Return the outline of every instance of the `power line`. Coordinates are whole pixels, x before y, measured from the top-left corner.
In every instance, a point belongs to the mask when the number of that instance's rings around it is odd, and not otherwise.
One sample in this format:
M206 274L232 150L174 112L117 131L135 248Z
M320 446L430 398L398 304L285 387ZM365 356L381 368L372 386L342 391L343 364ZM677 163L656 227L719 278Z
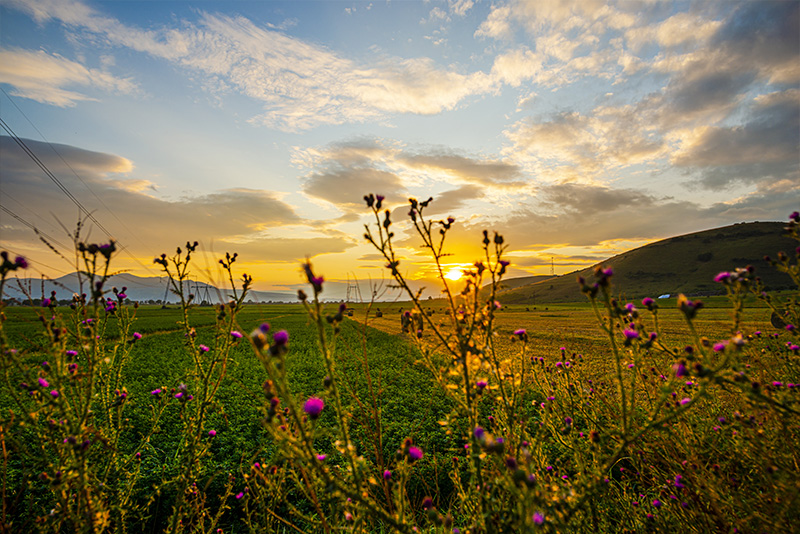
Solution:
M54 243L65 249L69 249L70 248L61 243L57 240L44 232L37 229L36 226L31 223L20 216L16 214L6 207L0 204L0 209L10 215L15 219L20 222L24 225L32 230L38 235L50 242Z
M12 104L27 121L39 135L48 145L64 164L69 168L72 173L112 216L125 230L128 234L134 237L141 245L146 246L144 242L139 238L137 234L131 231L117 215L114 210L110 209L103 200L80 176L63 156L59 152L55 147L43 134L3 88L1 86L0 89ZM126 247L120 247L124 249Z
M49 276L32 265L41 265L41 266L60 273L64 275L71 274L63 270L49 265L44 263L37 260L30 260L29 258L25 258L29 261L29 268L37 272L41 275L49 279ZM4 249L12 255L17 256L26 256L7 248Z
M20 147L58 187L81 211L104 232L109 239L112 239L111 234L80 202L61 182L12 129L0 117L0 125L12 138ZM117 242L121 251L124 252L146 270L152 273L152 268L131 254L121 243ZM39 233L35 227L31 226L34 231ZM74 173L75 171L67 164ZM52 149L52 144L49 143Z
M29 208L19 200L9 194L7 190L0 191L0 198L13 201L17 205L27 212L34 217L40 220L43 225L48 224L46 225L52 224L40 214L36 211ZM56 220L69 238L73 237L69 233L56 217ZM39 234L44 234L44 233L39 226ZM32 226L34 223L29 223L25 226ZM55 216L51 211L51 215L55 218ZM6 209L9 210L8 205L6 205ZM17 217L22 217L21 215L17 215ZM72 247L63 247L67 249ZM63 244L59 243L59 245L64 246Z
M111 238L111 234L82 204L63 184L22 140L16 134L5 122L1 117L0 120L0 125L12 138L17 144L40 168L73 203L93 222L105 233L107 237Z

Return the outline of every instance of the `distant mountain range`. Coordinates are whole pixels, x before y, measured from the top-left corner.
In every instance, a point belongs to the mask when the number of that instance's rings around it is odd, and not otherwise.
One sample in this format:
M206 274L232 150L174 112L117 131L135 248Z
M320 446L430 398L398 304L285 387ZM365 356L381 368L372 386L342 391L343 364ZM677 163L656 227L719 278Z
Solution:
M739 224L670 238L628 251L597 264L612 268L614 291L629 300L666 295L705 295L725 292L721 285L712 280L720 272L753 265L755 272L770 289L784 289L793 287L790 277L775 270L763 259L765 255L776 257L778 251L792 252L798 243L783 235L784 224L779 222L755 222ZM594 279L595 266L545 280L536 280L534 276L512 279L502 282L508 288L501 290L497 300L505 304L528 304L576 301L585 299L576 282L577 276L583 276L590 284Z
M122 273L111 277L106 283L106 289L127 287L125 293L130 300L146 303L178 303L178 297L167 289L167 277L140 277L126 273ZM12 279L6 283L4 298L14 298L21 301L27 300L26 292L33 298L49 297L52 291L56 291L56 298L63 302L71 300L72 294L81 291L77 274L73 273L53 280L20 279L18 284ZM229 291L224 291L204 282L191 281L186 283L186 292L195 294L196 302L201 303L205 301L212 304L230 300ZM251 291L248 298L254 302L297 302L296 291ZM83 292L89 292L84 282ZM20 285L24 287L26 291L21 290Z

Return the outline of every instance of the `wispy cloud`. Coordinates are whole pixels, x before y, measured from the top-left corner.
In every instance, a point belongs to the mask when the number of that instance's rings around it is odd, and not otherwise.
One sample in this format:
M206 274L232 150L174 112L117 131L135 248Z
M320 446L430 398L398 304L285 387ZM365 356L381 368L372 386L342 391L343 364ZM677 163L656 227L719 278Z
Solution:
M69 27L101 37L111 46L125 47L163 59L219 79L260 104L264 110L251 117L252 122L287 131L300 131L326 124L356 123L380 118L393 113L433 114L452 109L467 96L484 93L492 89L494 81L482 72L467 74L441 68L428 58L385 58L370 65L360 64L325 48L287 35L268 26L258 26L245 17L201 12L197 24L184 21L179 26L148 30L141 30L101 14L79 2L57 3L41 0L23 3L11 2L41 22L54 19ZM455 13L466 12L470 4L462 0L452 5Z
M63 107L75 106L78 102L95 100L97 98L70 88L96 89L101 91L128 94L136 92L138 87L131 79L115 77L104 69L94 69L56 54L51 54L41 50L34 51L15 48L2 48L0 52L0 82L14 87L13 94L20 97L27 98L43 103Z

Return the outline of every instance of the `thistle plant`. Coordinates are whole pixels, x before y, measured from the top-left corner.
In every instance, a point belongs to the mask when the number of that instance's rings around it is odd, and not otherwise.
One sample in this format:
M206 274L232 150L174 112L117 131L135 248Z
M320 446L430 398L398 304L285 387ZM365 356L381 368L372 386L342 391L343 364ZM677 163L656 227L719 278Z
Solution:
M444 277L449 235L457 221L428 217L432 200L410 199L406 229L417 237L444 291L435 314L406 278L394 235L398 227L380 194L364 197L373 222L365 227L365 238L384 259L386 270L407 298L392 344L405 350L401 373L417 373L413 387L443 398L426 412L417 404L400 408L412 425L396 425L398 391L376 365L373 326L389 323L370 303L357 309L362 325L347 304L324 304L326 281L307 259L301 269L309 289L297 293L308 322L304 336L281 324L286 315L256 321L245 304L253 279L237 273L237 253L218 260L229 286L214 309L201 310L187 285L199 246L196 241L156 258L179 302L177 330L160 339L180 339L180 369L169 377L149 374L144 385L128 381L148 338L123 288L108 288L117 245L76 243L78 270L88 290L61 304L54 292L36 310L41 335L26 346L7 333L5 309L0 318L1 368L2 531L52 531L288 532L639 532L787 530L798 521L800 486L795 473L799 455L798 293L771 294L751 267L740 266L715 277L731 303L730 327L710 334L702 320L709 308L694 297L680 295L673 311L649 297L629 303L615 294L613 269L598 266L592 280L578 279L604 341L600 350L585 350L576 336L553 348L537 322L502 306L501 284L508 271L507 246L501 234L485 231L477 235L483 251L458 283ZM752 329L745 306L752 294L762 300L779 331ZM259 424L243 429L230 422L231 393L258 413ZM799 248L793 260L783 252L771 263L800 285ZM28 262L2 254L0 288ZM299 364L310 364L320 377L310 385L298 377ZM251 383L235 374L248 357L255 364ZM434 413L439 427L421 432L422 413ZM786 231L797 240L800 215L793 213ZM683 323L681 335L664 326L676 314Z

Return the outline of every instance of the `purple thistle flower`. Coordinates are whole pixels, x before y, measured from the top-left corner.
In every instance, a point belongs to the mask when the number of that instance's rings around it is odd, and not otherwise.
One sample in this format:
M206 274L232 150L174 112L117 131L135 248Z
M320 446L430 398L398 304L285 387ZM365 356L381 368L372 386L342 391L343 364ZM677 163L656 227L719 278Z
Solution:
M280 330L273 335L273 340L276 345L282 346L288 344L289 335L286 330Z
M722 352L726 349L727 342L722 341L724 342L720 342L713 345L713 350L716 352Z
M629 313L632 313L637 310L636 309L635 305L632 303L627 303L625 306L626 311Z
M209 352L210 348L208 346L201 344L198 347L201 352Z
M716 275L713 280L718 283L726 283L730 280L731 274L728 272L723 271Z
M623 333L626 339L630 341L639 338L639 334L636 330L626 329L623 332Z
M476 427L473 433L476 439L481 440L485 437L485 432L483 428L481 427Z
M316 455L317 460L321 462L324 461L327 457L327 455L323 454L320 454Z
M45 388L49 387L49 383L43 378L39 378L38 381L40 387Z
M488 383L484 380L480 380L476 382L476 386L478 390L482 391L483 390L487 387Z
M158 388L151 391L151 395L157 396L162 393L162 389Z
M235 331L231 331L230 334L233 338L238 339L242 338L243 336L241 332L234 330Z
M683 398L680 402L680 403L682 406L686 405L691 402L692 399L687 397L688 398Z
M392 476L392 472L388 469L383 472L383 478L388 481L391 477Z
M661 501L657 500L659 499L655 499L652 501L652 505L656 508L660 508L662 505Z
M58 398L60 394L56 389L50 391L50 395L54 398Z
M541 525L544 523L545 519L543 514L537 511L533 514L533 518L532 518L535 525Z
M411 446L413 447L409 447L408 451L408 455L412 462L415 461L420 460L424 455L422 450L416 447Z
M215 429L214 431L213 429L208 431L208 436L212 438L216 437L217 433Z
M650 308L654 303L654 299L650 298L651 297L647 297L642 300L642 305L648 308Z
M20 256L16 256L15 261L14 263L17 268L27 269L29 265L27 261L24 257Z
M304 404L303 409L308 416L313 420L317 419L320 415L325 405L323 400L319 398L315 397L310 397Z
M786 330L790 332L794 331L795 330L795 326L792 324L787 324L785 327Z
M238 500L242 499L244 495L244 492L240 492L234 497Z
M674 479L673 484L676 488L681 489L685 487L683 483L682 482L683 476L679 474L677 474Z
M142 338L142 334L138 332L134 332L133 335L133 339L135 340L139 340Z
M518 329L514 331L513 334L518 336L522 336L526 334L526 330L524 329Z
M688 371L686 367L682 362L679 362L673 365L673 369L675 372L676 377L684 377L689 375Z
M77 351L73 350L68 350L64 353L68 356L69 356L73 357L78 355Z

